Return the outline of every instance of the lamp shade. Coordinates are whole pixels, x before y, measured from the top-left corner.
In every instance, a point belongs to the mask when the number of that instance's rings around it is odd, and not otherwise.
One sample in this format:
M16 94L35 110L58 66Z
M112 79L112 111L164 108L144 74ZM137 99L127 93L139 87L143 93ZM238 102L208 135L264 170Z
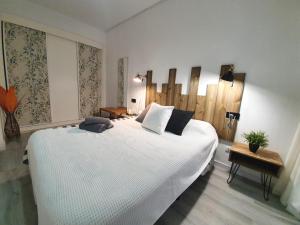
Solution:
M224 74L221 78L221 79L226 81L233 82L234 78L233 72L230 70Z
M143 76L139 74L137 74L133 79L134 82L139 83L143 82L144 76Z

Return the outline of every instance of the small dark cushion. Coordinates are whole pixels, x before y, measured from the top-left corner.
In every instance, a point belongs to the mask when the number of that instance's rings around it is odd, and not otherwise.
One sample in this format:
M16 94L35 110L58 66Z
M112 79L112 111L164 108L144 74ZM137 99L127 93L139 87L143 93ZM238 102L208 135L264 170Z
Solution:
M101 117L87 117L84 122L85 122L86 125L99 124L105 124L106 128L108 129L113 127L113 125L111 121L107 118Z
M79 124L79 129L90 131L90 132L101 133L107 129L105 124L86 124L86 122L83 122Z
M143 113L140 113L138 117L137 116L136 121L142 123L144 119L150 108L151 104L150 104L141 112Z
M179 109L174 109L166 127L165 131L168 131L177 135L179 135L181 136L184 129L187 124L193 116L194 112L178 110Z

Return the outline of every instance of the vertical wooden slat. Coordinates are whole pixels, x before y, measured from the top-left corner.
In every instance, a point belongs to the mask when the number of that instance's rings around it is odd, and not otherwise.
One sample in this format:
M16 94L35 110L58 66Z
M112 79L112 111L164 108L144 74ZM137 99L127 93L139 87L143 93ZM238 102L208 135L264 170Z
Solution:
M245 74L241 73L242 74L234 74L234 78L235 78L233 83L225 81L220 79L218 86L218 92L216 102L213 124L220 138L229 141L233 141L236 130L237 122L235 121L232 128L230 129L227 127L226 112L239 112L243 93ZM233 68L233 65L222 65L220 73L220 78L227 71Z
M240 110L241 103L244 87L244 83L246 74L244 73L234 73L234 81L233 86L230 93L230 100L228 105L228 109L232 112L239 112Z
M162 89L160 103L161 101L161 105L166 105L166 101L167 93L168 84L162 84Z
M198 120L203 120L205 111L206 97L207 96L197 96L197 101L195 111L194 118Z
M212 124L213 123L214 115L215 108L217 95L218 89L218 85L207 85L206 96L205 110L204 117L204 121L208 122Z
M187 95L181 95L180 102L180 110L186 110L187 109L188 97Z
M213 124L220 138L224 138L223 133L224 133L225 125L225 117L227 109L226 110L227 104L227 102L229 91L231 87L231 83L223 80L220 80L218 86L218 92L216 102L214 117Z
M229 92L231 86L231 82L228 82L220 79L218 85L217 97L216 100L215 109L213 121L213 124L220 138L225 138L224 135L224 129L226 129L225 124L226 120L225 119L227 109L226 108L227 100ZM231 69L232 71L233 66L231 65L222 65L221 67L220 74L220 78L227 72Z
M190 82L188 98L187 109L189 111L195 111L197 101L197 97L199 82L200 77L201 67L193 67L192 69Z
M156 93L156 102L157 104L161 104L161 93L157 92Z
M152 71L147 71L146 84L146 97L145 101L146 99L145 103L146 107L150 102L150 92L152 84Z
M182 84L176 84L175 87L174 102L174 106L176 109L180 109L181 91L182 93Z
M152 83L150 91L149 104L153 102L155 102L157 89L157 84L156 83Z
M176 73L176 69L174 68L175 69L170 69L169 71L169 75L167 91L166 104L167 105L174 105L174 99L175 87Z
M230 90L228 98L228 102L227 105L226 110L230 112L240 112L240 109L243 92L244 89L245 73L235 73L234 76L234 81L233 85ZM223 130L222 133L222 138L223 136L225 140L233 141L236 131L237 125L237 121L235 120L233 124L231 129Z

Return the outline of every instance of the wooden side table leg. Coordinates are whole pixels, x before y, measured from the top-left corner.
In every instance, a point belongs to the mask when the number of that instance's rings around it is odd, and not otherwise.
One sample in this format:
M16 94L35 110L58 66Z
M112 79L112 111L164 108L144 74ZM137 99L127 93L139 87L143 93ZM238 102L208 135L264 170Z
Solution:
M229 172L229 176L227 180L228 185L230 183L231 183L239 169L240 165L236 163L232 162L231 167Z
M265 200L267 201L269 200L269 196L271 184L272 176L264 173L261 173L261 178L263 186L263 195Z

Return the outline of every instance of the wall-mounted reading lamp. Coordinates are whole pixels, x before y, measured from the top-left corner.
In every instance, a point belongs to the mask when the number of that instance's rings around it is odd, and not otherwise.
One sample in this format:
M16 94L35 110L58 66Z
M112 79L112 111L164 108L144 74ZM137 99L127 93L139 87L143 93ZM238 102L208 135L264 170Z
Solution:
M143 75L137 74L133 79L134 82L141 83L145 80L143 79L146 79L146 75Z
M221 79L226 81L233 82L234 78L233 72L230 70L224 74L221 78Z
M234 82L234 77L233 68L230 68L226 73L225 72L221 78L221 79L225 81L232 82L232 86L231 84L232 87Z

